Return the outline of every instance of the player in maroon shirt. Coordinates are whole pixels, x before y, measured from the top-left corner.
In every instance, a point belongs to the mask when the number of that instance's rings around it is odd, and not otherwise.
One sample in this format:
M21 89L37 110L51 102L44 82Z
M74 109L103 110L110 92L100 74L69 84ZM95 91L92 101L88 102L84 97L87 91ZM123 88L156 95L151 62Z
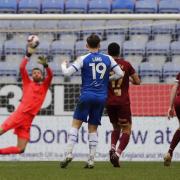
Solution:
M119 158L121 154L128 144L130 138L131 128L131 117L130 100L128 91L129 89L129 81L136 85L140 85L140 80L134 69L129 62L126 61L120 57L119 58L120 52L120 46L116 43L111 43L108 47L108 54L112 56L119 65L124 72L125 73L123 79L115 80L117 81L112 81L109 83L109 87L107 103L107 112L113 127L113 130L111 136L111 149L109 152L110 156L110 160L114 167L120 167L119 162ZM120 143L119 145L116 150L116 147L118 140Z
M16 154L23 153L29 140L30 136L30 129L32 121L35 116L39 111L44 100L52 79L52 72L50 68L48 66L46 58L42 56L40 57L39 58L39 63L43 65L46 70L47 74L44 80L43 79L43 74L40 68L34 68L32 71L32 81L30 78L27 72L26 67L30 57L35 50L37 46L33 48L29 47L28 46L26 55L22 60L20 67L20 71L22 79L23 94L21 103L19 105L16 111L11 114L0 126L0 135L4 134L6 132L11 129L12 129L16 130L14 132L17 136L17 144L16 146L12 146L5 148L0 149L0 154Z
M174 109L175 109L176 114L180 124L180 74L179 72L176 78L176 81L172 88L170 96L170 103L168 111L168 119L170 119L174 114ZM166 166L170 166L172 157L173 157L173 152L175 148L179 142L180 140L180 128L178 128L174 134L173 138L170 145L168 152L165 154L164 159L164 165Z

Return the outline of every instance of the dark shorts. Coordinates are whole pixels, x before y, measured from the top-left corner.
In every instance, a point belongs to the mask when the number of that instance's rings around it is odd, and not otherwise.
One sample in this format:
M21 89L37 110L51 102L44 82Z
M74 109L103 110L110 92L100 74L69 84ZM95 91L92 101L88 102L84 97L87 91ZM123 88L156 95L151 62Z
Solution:
M118 105L109 105L111 106L106 106L107 108L107 113L110 119L110 122L114 124L115 123L119 122L121 118L122 119L127 119L127 120L130 124L132 123L131 116L131 112L130 105L116 106Z
M83 121L84 122L88 122L89 124L96 125L101 125L101 119L105 103L105 98L92 95L82 95L79 100L76 107L73 118L79 120Z
M175 98L174 105L176 113L176 114L179 120L180 120L180 96L179 96Z

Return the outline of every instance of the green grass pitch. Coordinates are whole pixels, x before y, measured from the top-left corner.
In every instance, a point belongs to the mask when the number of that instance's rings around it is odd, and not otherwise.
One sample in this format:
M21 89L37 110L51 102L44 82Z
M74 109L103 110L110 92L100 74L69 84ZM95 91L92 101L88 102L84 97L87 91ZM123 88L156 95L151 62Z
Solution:
M59 162L51 162L45 161L47 162L0 162L0 180L180 180L180 162L173 162L171 167L164 167L162 162L121 162L121 168L113 168L109 162L96 162L96 165L94 169L83 169L84 162L73 162L65 169L61 169L59 166Z

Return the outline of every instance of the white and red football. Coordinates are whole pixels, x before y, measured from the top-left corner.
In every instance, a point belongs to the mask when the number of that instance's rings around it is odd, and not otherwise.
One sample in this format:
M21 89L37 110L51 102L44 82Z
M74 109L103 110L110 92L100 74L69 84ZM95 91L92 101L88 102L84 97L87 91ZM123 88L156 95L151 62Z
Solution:
M32 48L36 48L39 44L39 39L37 35L31 35L29 36L27 42L28 40L28 45Z

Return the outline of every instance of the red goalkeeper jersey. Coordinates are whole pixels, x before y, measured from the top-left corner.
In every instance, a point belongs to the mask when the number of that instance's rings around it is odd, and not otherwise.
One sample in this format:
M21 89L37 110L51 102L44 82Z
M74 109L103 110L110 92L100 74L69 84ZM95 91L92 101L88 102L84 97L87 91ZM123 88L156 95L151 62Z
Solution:
M26 69L26 65L28 61L28 59L26 58L24 58L20 66L20 71L22 79L23 85L23 95L22 100L17 110L23 112L28 112L29 114L36 115L39 111L45 98L46 94L51 82L53 74L50 68L49 67L47 68L46 69L47 74L45 78L42 82L37 83L30 79L28 73Z
M115 61L119 64L121 68L124 72L125 73L123 79L119 80L113 81L110 82L108 88L108 94L107 105L121 105L130 104L129 94L128 89L129 91L129 76L130 76L135 73L135 70L130 63L124 60L125 59L115 59Z

